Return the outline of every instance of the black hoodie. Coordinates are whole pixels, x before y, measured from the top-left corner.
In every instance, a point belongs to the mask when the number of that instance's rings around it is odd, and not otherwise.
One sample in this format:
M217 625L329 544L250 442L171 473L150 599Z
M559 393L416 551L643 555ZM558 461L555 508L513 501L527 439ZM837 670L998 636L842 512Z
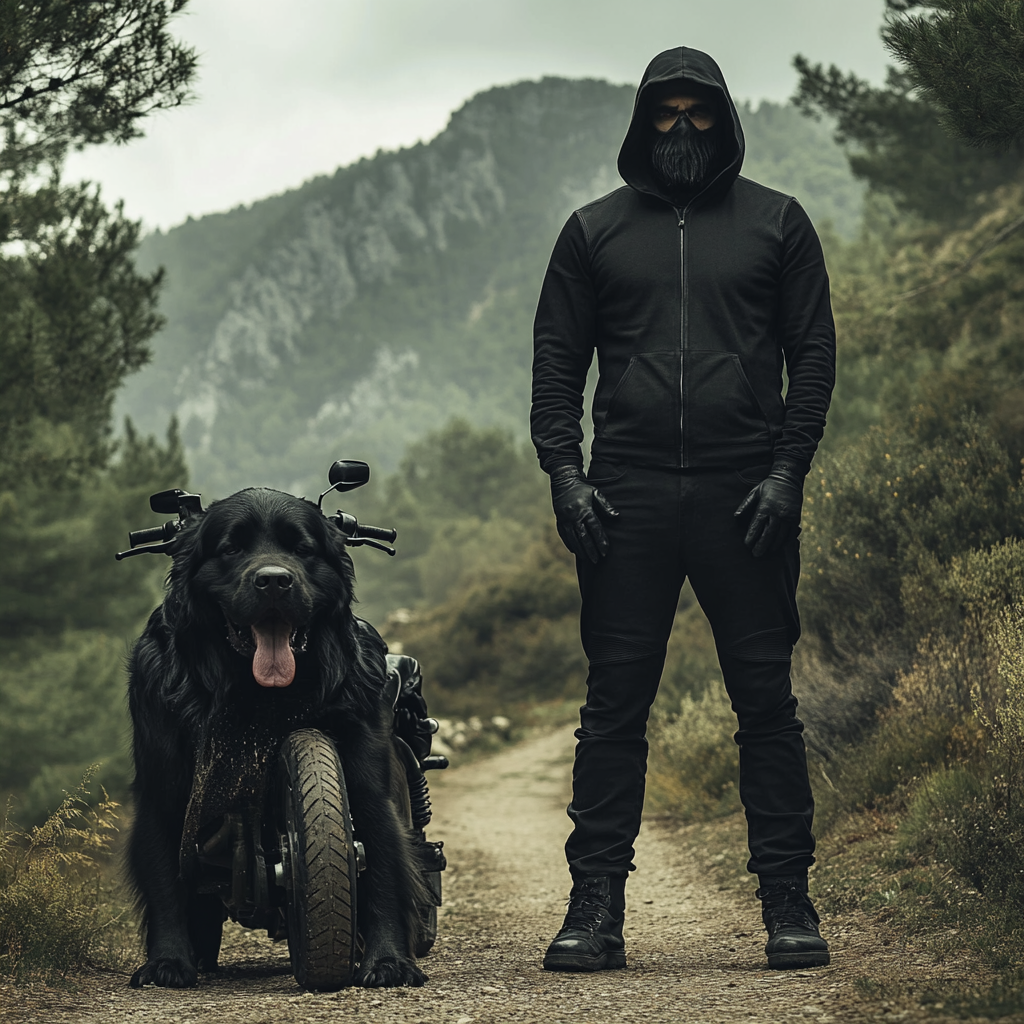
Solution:
M627 185L576 211L559 234L545 278L536 315L531 433L545 472L567 464L581 465L583 390L595 349L601 370L593 407L595 458L666 468L734 468L784 461L805 474L822 435L834 381L835 335L822 249L809 219L796 200L739 176L745 146L739 119L718 65L702 51L681 47L658 54L644 73L617 166ZM727 153L717 174L682 206L655 177L649 157L654 136L647 99L651 87L682 78L718 93L719 125ZM784 361L790 384L784 401L782 393Z

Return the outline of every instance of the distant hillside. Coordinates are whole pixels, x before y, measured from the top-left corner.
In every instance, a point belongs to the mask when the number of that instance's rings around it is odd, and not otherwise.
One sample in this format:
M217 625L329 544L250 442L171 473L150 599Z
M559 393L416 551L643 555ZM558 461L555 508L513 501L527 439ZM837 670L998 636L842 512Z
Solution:
M179 416L196 486L213 496L256 482L309 492L331 459L344 453L390 470L408 442L457 414L479 424L498 423L526 437L532 317L540 280L556 233L573 208L620 185L614 163L632 106L633 89L600 81L549 79L487 90L466 103L432 142L362 160L291 192L146 237L139 256L143 268L167 267L162 305L168 325L156 340L153 363L127 385L119 406L146 431L163 431L171 415ZM801 118L793 108L764 104L740 110L749 146L743 174L800 197L813 219L850 234L858 221L862 192L825 128Z

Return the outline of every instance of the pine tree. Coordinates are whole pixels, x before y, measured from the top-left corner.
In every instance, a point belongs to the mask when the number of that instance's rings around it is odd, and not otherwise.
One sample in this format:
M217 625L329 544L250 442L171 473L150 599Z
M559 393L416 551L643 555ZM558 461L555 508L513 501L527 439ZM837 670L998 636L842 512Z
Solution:
M888 48L907 69L910 78L922 97L941 111L944 126L969 145L1005 149L1024 140L1024 4L1019 0L933 0L923 3L889 0L890 13L882 36ZM926 9L912 14L915 8Z
M851 170L873 190L893 198L899 208L936 222L963 226L977 215L976 200L1018 176L1022 165L1019 151L980 150L955 137L942 126L940 108L918 94L908 71L890 68L884 87L877 87L833 65L827 68L798 55L793 62L800 77L793 101L806 115L817 118L823 115L835 120L835 140L846 148Z
M109 455L109 417L113 396L126 375L148 359L147 342L161 323L156 307L160 273L140 275L133 264L139 225L125 219L119 206L108 211L94 185L67 185L61 181L62 162L70 148L106 142L123 143L141 134L141 121L148 113L185 102L195 68L196 54L170 37L167 22L185 6L184 0L106 0L102 4L72 0L0 0L0 366L0 486L5 490L42 478L53 485L104 465Z
M875 191L892 197L900 208L941 224L964 226L977 216L979 199L983 202L999 187L1020 177L1024 148L1024 4L1017 0L887 0L888 16L881 35L901 66L890 68L884 87L877 87L832 65L827 68L798 55L793 62L800 78L793 102L806 114L816 118L825 115L835 120L835 140L847 148L851 170Z
M125 376L148 359L148 341L162 323L156 305L162 273L139 274L134 263L140 226L104 204L95 185L63 183L61 169L69 149L99 143L124 143L139 135L146 114L187 100L196 54L170 37L168 25L185 0L0 0L0 576L6 581L0 599L0 791L17 790L27 821L44 815L92 762L105 759L104 784L123 789L128 768L123 753L123 643L155 603L161 565L114 563L127 531L153 522L146 498L151 491L186 483L182 448L173 427L166 446L136 436L129 426L121 442L111 440L112 399Z

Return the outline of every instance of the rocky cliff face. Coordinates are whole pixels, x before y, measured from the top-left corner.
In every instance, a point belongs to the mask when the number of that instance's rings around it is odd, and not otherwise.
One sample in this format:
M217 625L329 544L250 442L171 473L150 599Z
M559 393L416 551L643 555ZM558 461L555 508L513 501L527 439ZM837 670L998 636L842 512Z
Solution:
M157 339L154 364L128 385L120 405L146 429L159 430L173 414L181 424L197 485L218 493L254 482L301 489L336 455L364 453L384 468L392 466L406 443L457 413L479 422L499 422L525 436L533 304L548 252L560 225L573 208L619 185L613 162L632 106L632 90L602 82L549 79L490 90L469 101L431 143L361 161L282 196L147 238L139 259L146 266L166 264L168 275L164 304L169 325Z
M229 284L230 301L214 328L203 357L183 371L175 385L176 413L182 425L203 424L197 447L210 451L219 413L231 395L280 378L283 368L303 358L303 333L315 317L323 317L343 335L345 311L360 295L379 287L385 291L395 283L395 273L410 255L443 254L448 248L448 225L453 222L483 227L500 216L506 206L493 152L486 148L461 151L453 166L445 166L428 147L397 156L380 175L355 175L350 188L333 203L311 198L293 220L294 231ZM396 365L384 347L384 375L393 377ZM399 368L418 364L407 358L398 360ZM328 399L329 413L337 403Z

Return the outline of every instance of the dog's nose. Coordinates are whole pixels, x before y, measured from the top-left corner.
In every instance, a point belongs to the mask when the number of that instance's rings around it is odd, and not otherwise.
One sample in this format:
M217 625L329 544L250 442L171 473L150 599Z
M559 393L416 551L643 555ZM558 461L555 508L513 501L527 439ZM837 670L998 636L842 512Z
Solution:
M256 571L253 581L255 588L262 591L274 591L278 592L288 590L293 584L293 575L287 569L277 566L269 565L263 567Z

